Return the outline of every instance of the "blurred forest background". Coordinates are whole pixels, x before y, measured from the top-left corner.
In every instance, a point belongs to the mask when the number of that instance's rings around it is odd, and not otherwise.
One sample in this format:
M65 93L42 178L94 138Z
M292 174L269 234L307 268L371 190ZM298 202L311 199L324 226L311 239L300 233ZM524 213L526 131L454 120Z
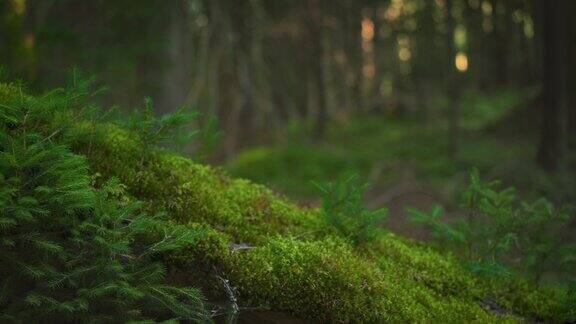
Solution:
M576 189L575 173L576 93L576 20L576 1L520 0L175 0L90 0L0 0L0 63L7 78L20 80L37 92L64 84L71 66L96 77L98 83L107 87L106 94L97 99L104 105L118 104L125 108L143 106L143 97L150 97L158 114L174 111L183 105L201 113L198 122L205 148L201 157L197 147L188 148L191 155L227 169L230 173L265 184L306 204L314 204L320 194L311 182L324 182L354 173L373 184L366 202L373 207L390 206L390 227L418 236L413 226L405 226L405 205L427 208L438 202L457 209L457 200L471 168L477 167L483 176L516 186L521 196L529 198L544 196L562 206L572 202Z

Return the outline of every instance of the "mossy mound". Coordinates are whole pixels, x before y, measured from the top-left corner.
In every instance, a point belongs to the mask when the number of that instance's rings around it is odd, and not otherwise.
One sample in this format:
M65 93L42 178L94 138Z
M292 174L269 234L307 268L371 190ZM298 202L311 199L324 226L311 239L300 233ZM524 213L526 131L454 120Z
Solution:
M359 249L342 238L327 234L322 229L317 210L299 208L266 188L245 180L231 179L220 170L196 164L189 159L165 151L143 152L132 134L113 125L103 125L100 130L107 136L96 136L99 140L87 144L86 128L80 128L76 136L75 150L87 155L93 170L106 178L114 176L120 178L128 187L131 194L147 203L151 210L166 210L174 221L194 227L208 227L210 235L200 240L196 250L171 257L176 265L206 262L214 264L240 291L240 303L247 306L264 307L315 320L348 322L417 321L481 322L513 321L521 316L554 319L553 309L561 306L537 290L529 296L515 296L502 293L514 288L498 290L464 270L457 261L426 246L388 234L366 247ZM499 296L509 315L497 315L484 310L481 303L488 296ZM249 248L236 251L229 246L244 243ZM145 162L141 162L141 154L146 154ZM509 287L501 284L493 287Z
M96 124L76 122L72 128L53 138L65 138L70 141L75 152L86 156L97 183L116 176L125 184L130 195L142 201L148 210L166 212L172 221L199 232L198 243L189 249L165 256L168 265L179 273L174 279L195 283L210 296L221 295L222 288L208 283L217 272L239 290L238 301L242 306L261 307L316 321L341 322L502 322L538 318L552 321L561 318L561 292L554 290L551 294L537 289L529 284L494 283L474 277L449 255L444 255L425 245L388 234L365 246L359 247L325 229L317 210L300 208L264 187L245 180L233 179L220 170L197 164L186 158L164 150L145 151L135 134L112 124ZM485 310L482 303L489 297L494 297L505 310L502 314ZM0 101L17 94L9 87L0 87ZM53 134L56 123L52 120L41 124L47 134ZM205 274L197 274L197 268L204 268Z
M302 229L312 228L317 219L314 215L317 211L301 209L283 199L276 196L267 188L242 179L231 179L220 170L197 164L186 158L167 151L143 152L138 141L128 132L111 125L105 125L98 130L106 136L96 136L97 140L89 143L78 139L74 148L79 152L87 155L93 171L99 173L105 178L113 176L118 177L135 197L146 202L153 211L167 211L173 219L180 223L205 223L232 237L236 242L256 244L264 242L268 236L276 234L303 234ZM89 138L85 132L90 132L89 128L80 128L74 137L81 139ZM141 160L144 153L146 158Z

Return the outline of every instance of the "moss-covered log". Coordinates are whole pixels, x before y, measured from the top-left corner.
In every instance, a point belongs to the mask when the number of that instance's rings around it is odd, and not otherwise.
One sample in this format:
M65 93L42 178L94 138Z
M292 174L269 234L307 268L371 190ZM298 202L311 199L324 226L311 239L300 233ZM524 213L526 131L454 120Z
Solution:
M107 136L89 136L87 127L75 134L77 151L87 155L93 171L105 177L120 177L134 196L146 202L151 210L166 210L174 221L194 227L200 226L210 228L206 243L199 242L197 250L170 257L176 265L191 265L209 260L240 290L240 301L242 305L268 308L315 320L343 322L470 322L516 321L522 318L539 318L554 320L561 309L560 292L543 292L527 283L493 282L472 276L451 256L442 254L427 246L389 234L362 248L355 247L349 242L322 229L317 210L300 208L262 186L245 180L231 179L220 170L196 164L189 159L166 151L142 152L133 134L112 125L102 125L100 131ZM483 307L491 297L507 311L498 314ZM236 251L228 247L241 242L251 248ZM93 143L86 142L88 138L99 138ZM145 163L140 163L142 154L146 154Z

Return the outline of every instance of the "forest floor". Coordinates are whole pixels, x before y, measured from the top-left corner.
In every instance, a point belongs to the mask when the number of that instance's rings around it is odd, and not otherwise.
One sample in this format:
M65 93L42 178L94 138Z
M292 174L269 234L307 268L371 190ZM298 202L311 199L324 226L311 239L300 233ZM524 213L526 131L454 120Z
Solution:
M506 89L488 95L469 92L463 98L462 104L461 135L459 139L459 149L456 159L449 156L449 131L441 108L431 112L425 120L394 116L365 116L331 123L323 140L309 140L299 128L282 141L267 145L249 148L241 152L226 167L233 176L243 177L265 184L305 205L318 205L320 192L314 184L337 180L354 173L372 186L366 196L367 206L374 208L386 207L390 210L386 227L397 233L420 239L427 238L427 231L408 222L405 208L410 207L427 210L435 204L441 204L448 207L448 215L456 213L461 191L467 185L468 172L477 167L483 177L489 179L501 179L505 185L516 186L524 197L531 198L541 195L556 195L554 190L557 186L537 169L534 160L537 144L537 137L529 121L521 123L521 128L509 129L507 121L512 119L518 124L518 119L527 114L530 91Z

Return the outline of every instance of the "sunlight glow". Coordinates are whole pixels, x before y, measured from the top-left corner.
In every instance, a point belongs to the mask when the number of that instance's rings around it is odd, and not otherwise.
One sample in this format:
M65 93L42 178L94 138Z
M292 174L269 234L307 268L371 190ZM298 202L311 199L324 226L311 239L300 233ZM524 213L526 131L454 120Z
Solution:
M525 17L523 28L524 33L526 37L530 39L534 37L534 27L532 19L529 17Z
M399 49L398 54L398 58L402 61L409 61L411 58L411 52L408 48L404 47L403 47Z
M485 0L486 1L483 1L481 6L483 14L486 16L488 16L492 14L493 8L491 3Z
M15 14L21 15L25 12L26 6L25 0L13 0L12 3L14 10L17 13Z
M364 41L371 41L374 37L374 24L372 20L368 18L364 18L362 21L362 26L361 35Z
M454 35L454 39L455 43L458 48L463 48L466 46L467 40L467 32L465 26L461 24L460 24L455 28Z
M466 54L462 52L458 52L455 57L455 65L459 72L466 72L468 69L469 61L468 63L468 58Z
M404 4L404 0L393 0L389 7L385 10L384 14L384 18L389 21L393 21L397 19L401 15L403 8Z

